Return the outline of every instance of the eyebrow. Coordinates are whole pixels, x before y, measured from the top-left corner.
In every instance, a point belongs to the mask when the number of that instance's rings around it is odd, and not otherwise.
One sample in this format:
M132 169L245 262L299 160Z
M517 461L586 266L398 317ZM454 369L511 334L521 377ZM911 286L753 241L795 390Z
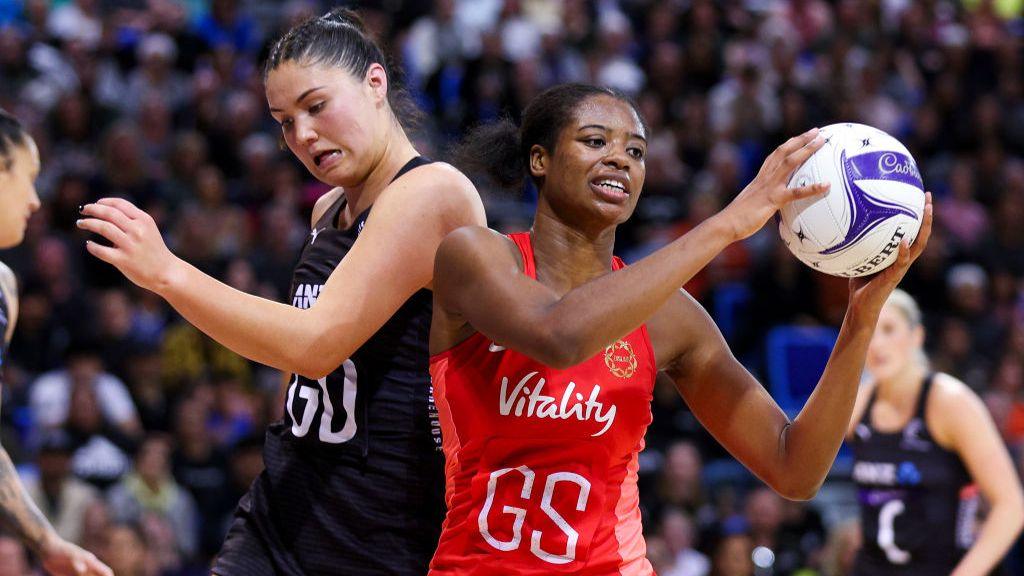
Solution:
M305 91L295 100L295 104L300 104L307 96L316 91L326 87L326 84L321 86L314 87ZM270 109L271 112L278 112L282 111L281 109L272 107Z
M598 124L589 124L579 128L578 131L583 131L589 129L597 129L607 131L608 129L606 126ZM630 133L630 137L638 139L645 143L647 142L646 138L642 135L637 133Z

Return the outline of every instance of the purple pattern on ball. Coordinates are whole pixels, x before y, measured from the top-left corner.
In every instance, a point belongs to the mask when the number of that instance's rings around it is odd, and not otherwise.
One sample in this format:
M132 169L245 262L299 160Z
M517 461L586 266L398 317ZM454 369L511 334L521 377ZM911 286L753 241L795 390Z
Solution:
M851 223L843 240L838 244L819 253L823 255L831 255L846 249L889 218L902 214L917 219L917 215L908 208L882 200L871 195L855 183L860 180L882 180L895 181L911 185L923 190L923 184L919 173L912 159L903 154L889 151L868 153L848 159L844 150L840 156L844 172L844 189L851 214Z

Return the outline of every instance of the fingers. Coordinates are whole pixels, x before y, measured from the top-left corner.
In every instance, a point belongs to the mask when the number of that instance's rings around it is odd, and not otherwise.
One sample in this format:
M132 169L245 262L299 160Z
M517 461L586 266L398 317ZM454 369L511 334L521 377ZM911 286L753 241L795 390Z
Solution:
M805 146L809 143L813 141L818 134L819 129L815 127L800 135L792 137L778 147L778 151L786 156Z
M113 207L121 211L131 219L136 219L146 217L146 213L127 200L120 198L115 198L103 198L97 201L97 204L99 204Z
M790 153L786 157L784 163L787 172L785 176L787 180L791 177L792 173L812 156L816 152L825 144L825 138L815 132L815 136L807 141L801 146Z
M924 209L924 216L920 230L913 246L912 255L912 260L916 260L924 250L930 237L934 215L934 209L932 201L932 197L930 192L926 192L926 201Z
M114 576L112 569L105 565L92 554L90 553L88 558L89 570L88 574L91 576Z
M95 233L106 239L118 247L127 239L127 235L124 230L107 221L94 218L80 219L75 223L79 229Z
M127 234L131 230L132 220L126 213L119 209L105 204L94 203L85 205L80 212L84 215L89 216L111 222Z
M824 196L830 190L830 183L826 182L821 182L799 187L791 188L786 191L792 196L790 200L794 200L819 196Z
M118 257L121 253L117 248L104 246L92 241L86 241L86 247L87 251L94 256L108 263L116 266L117 264Z

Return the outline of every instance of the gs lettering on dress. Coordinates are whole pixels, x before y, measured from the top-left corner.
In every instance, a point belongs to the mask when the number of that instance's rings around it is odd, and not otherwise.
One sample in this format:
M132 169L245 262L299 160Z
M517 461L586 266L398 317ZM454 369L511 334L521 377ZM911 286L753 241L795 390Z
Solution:
M533 371L525 375L510 389L510 378L502 377L499 400L499 413L503 416L513 416L519 418L534 418L539 419L592 421L604 425L590 436L595 437L603 435L613 424L617 409L614 404L607 407L599 399L601 389L600 385L594 385L587 397L581 392L576 391L578 384L570 381L560 399L542 393L547 382L544 377L536 378L539 372Z

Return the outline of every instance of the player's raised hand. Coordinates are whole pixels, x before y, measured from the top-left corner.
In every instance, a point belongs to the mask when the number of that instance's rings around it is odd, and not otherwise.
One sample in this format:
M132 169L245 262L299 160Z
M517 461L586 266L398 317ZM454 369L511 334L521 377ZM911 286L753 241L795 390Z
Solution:
M905 240L901 242L896 261L885 269L875 274L850 279L850 294L849 303L850 311L873 323L889 296L905 275L910 266L923 252L930 237L934 212L931 193L927 191L921 228L912 247Z
M95 555L71 543L59 538L55 538L40 551L44 568L48 574L55 576L114 576L113 571L107 566L97 559Z
M798 199L825 195L831 186L827 183L818 183L796 188L788 188L788 182L792 175L810 156L824 145L824 140L818 133L818 129L814 128L804 133L791 138L774 150L766 159L755 177L721 213L733 230L736 240L748 237L756 232L784 205Z
M104 198L94 203L85 205L81 211L84 218L76 222L79 228L97 234L110 242L111 246L105 246L92 241L87 242L87 250L96 257L116 267L130 280L141 287L158 292L163 279L173 272L175 265L180 262L168 249L152 217L128 201L120 198Z

